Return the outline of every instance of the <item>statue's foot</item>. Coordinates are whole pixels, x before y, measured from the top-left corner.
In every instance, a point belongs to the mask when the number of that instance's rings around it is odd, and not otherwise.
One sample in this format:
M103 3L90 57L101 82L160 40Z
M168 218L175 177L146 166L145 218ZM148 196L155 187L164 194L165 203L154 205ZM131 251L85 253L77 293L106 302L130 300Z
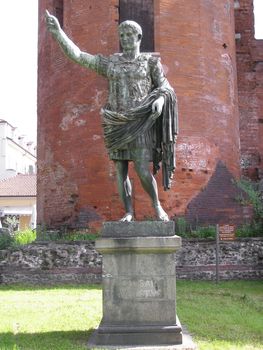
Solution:
M168 215L163 209L161 205L159 205L161 204L154 206L156 213L157 217L160 221L164 221L165 222L169 221L169 219Z
M129 222L133 221L134 217L133 219L133 214L129 213L127 213L123 216L124 217L119 220L121 222Z

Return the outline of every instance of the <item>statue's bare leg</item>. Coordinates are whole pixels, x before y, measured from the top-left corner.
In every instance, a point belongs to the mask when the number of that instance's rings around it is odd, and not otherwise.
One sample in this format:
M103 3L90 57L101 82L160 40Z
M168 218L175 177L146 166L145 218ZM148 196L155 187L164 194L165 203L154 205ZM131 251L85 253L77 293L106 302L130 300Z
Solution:
M136 160L135 162L134 160L135 169L140 179L142 185L144 189L149 195L152 201L154 209L155 209L157 218L162 221L169 221L169 218L167 214L162 207L159 200L158 195L158 189L156 181L149 169L149 163L144 160Z
M115 162L117 174L117 182L119 194L124 205L126 213L122 219L119 221L125 221L129 222L133 220L134 216L134 214L132 204L132 188L130 180L128 176L128 161L126 160L117 160Z

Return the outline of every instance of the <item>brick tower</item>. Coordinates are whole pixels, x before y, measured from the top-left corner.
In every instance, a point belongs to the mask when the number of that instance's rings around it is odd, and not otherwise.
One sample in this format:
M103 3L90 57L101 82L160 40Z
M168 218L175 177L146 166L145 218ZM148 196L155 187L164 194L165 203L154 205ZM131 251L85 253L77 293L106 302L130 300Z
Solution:
M238 86L240 121L241 166L242 173L253 180L258 180L263 179L263 88L263 40L256 40L254 36L254 27L253 0L235 1L236 7L235 15L236 25L236 45L237 59L238 81Z
M102 133L100 109L105 102L107 94L107 82L96 74L73 63L66 58L45 28L44 9L59 17L66 33L82 50L93 54L100 53L106 55L119 51L117 28L120 19L138 19L138 8L141 16L147 12L152 34L151 38L153 50L160 53L163 65L169 81L176 91L179 103L180 134L177 147L177 167L174 184L170 191L163 192L160 184L161 176L157 176L160 192L160 200L170 216L185 215L191 220L196 220L200 223L230 222L238 222L242 213L235 200L232 178L240 176L239 155L239 117L237 97L234 2L229 0L189 0L185 2L178 0L138 0L134 1L120 0L80 0L68 1L42 0L39 7L39 72L38 95L38 222L51 227L64 225L72 227L86 227L97 221L118 219L123 213L117 190L114 164L108 160ZM134 188L135 214L138 220L153 216L153 211L148 198L144 193L136 176L132 171L131 178Z

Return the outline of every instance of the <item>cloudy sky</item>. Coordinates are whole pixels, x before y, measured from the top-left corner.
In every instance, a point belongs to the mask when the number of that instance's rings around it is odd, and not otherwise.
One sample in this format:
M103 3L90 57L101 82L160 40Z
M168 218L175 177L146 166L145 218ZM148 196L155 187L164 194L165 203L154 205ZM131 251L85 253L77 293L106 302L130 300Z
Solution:
M14 126L18 126L22 133L27 135L32 139L36 139L36 100L37 82L36 78L37 64L37 17L38 0L0 0L0 11L1 15L0 26L0 41L1 45L0 68L0 119L5 119Z
M37 12L38 0L0 0L0 11L1 15L0 28L1 57L0 66L0 119L5 119L14 126L17 126L22 133L28 135L30 139L36 140L36 105L37 83L37 22L38 14ZM259 25L256 29L256 39L263 38L263 0L254 0L255 12L256 20Z

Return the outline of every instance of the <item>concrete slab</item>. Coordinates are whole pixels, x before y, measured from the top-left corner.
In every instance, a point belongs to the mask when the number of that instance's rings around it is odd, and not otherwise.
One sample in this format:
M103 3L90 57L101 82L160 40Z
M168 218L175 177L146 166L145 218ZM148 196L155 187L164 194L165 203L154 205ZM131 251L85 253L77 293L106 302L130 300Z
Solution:
M143 237L152 236L150 237L157 236L172 236L175 234L174 223L173 221L164 222L160 221L134 221L132 222L103 222L103 228L101 234L102 237Z
M162 346L158 345L158 346L153 345L149 346L112 346L106 345L108 346L99 346L95 344L96 333L97 331L94 332L91 336L88 342L88 350L94 349L98 350L99 349L120 350L197 350L198 348L196 344L194 342L192 337L189 333L187 329L184 325L181 325L183 331L182 344L178 345L170 345Z

